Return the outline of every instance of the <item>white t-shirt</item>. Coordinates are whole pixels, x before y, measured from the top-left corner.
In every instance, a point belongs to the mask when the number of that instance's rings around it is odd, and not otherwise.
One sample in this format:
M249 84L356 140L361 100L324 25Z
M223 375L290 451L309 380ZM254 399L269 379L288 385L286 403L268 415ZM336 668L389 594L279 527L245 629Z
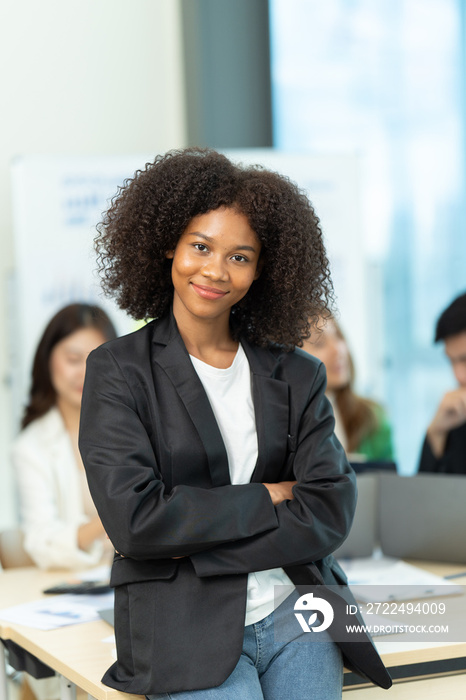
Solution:
M250 368L243 349L240 344L237 353L231 366L225 369L217 368L207 364L197 358L190 356L194 367L205 389L224 442L228 458L231 484L245 484L250 482L257 460L258 448L254 409L252 397ZM274 593L274 586L281 585L294 586L282 567L248 574L248 590L245 625L249 625L261 620L272 612L275 606ZM279 603L291 592L292 588L281 590L282 596Z

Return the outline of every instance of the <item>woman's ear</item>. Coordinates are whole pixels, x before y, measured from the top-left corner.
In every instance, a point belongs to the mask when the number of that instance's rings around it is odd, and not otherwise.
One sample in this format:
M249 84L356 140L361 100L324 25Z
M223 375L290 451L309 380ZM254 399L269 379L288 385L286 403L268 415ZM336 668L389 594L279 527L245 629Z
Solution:
M166 251L165 256L168 259L173 259L174 257L174 250L168 250L170 251Z

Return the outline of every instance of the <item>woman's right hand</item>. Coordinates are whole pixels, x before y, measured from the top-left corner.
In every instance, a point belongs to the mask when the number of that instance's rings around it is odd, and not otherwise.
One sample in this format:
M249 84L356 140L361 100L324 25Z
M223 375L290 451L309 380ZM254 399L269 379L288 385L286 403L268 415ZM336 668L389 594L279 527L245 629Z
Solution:
M294 497L292 492L292 488L298 481L281 481L283 482L271 483L263 483L269 492L273 505L275 506L285 500L292 500Z

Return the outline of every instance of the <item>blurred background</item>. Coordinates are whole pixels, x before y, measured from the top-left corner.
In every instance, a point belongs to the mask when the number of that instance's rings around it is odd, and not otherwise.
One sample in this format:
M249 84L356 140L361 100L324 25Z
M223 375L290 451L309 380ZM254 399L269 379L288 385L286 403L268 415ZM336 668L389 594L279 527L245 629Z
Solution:
M340 318L356 362L358 391L384 404L392 422L399 472L414 474L425 430L444 391L455 384L441 347L433 346L434 323L442 309L466 287L465 178L465 0L215 0L42 0L4 0L0 6L0 55L2 118L0 141L0 528L16 523L17 511L9 453L27 392L32 354L47 319L69 301L96 301L106 306L121 333L135 328L133 322L99 296L92 245L95 225L119 184L159 153L193 144L225 150L232 159L257 162L286 173L307 190L321 219L331 259Z

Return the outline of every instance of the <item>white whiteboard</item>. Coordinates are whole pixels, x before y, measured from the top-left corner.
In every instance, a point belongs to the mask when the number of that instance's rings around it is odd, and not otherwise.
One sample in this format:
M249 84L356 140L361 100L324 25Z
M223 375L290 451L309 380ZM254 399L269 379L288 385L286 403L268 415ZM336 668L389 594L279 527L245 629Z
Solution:
M126 157L87 157L27 156L16 159L12 167L12 183L15 268L11 287L10 324L12 355L12 376L14 409L16 419L28 392L32 362L37 344L48 321L63 306L77 301L98 304L108 312L120 334L134 329L136 323L103 296L96 273L96 258L93 248L93 239L96 233L95 227L119 185L154 156L135 155Z

